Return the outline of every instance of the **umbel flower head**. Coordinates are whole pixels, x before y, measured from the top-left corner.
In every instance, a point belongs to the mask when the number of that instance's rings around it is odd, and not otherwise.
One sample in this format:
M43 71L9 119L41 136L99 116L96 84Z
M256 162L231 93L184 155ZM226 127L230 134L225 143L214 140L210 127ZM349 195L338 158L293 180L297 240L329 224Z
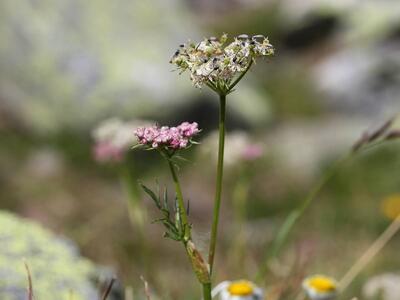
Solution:
M336 298L338 291L338 284L336 280L330 277L322 275L315 275L308 277L304 280L302 285L308 297L312 300L332 300Z
M198 124L195 122L191 123L187 122L183 122L183 123L175 127L171 127L165 126L160 127L156 125L145 127L140 127L135 130L135 134L138 140L140 145L146 146L150 149L180 150L188 147L195 142L192 139L195 135L199 133Z
M212 294L213 298L219 294L221 300L262 300L264 296L262 289L257 286L253 283L249 281L245 280L239 280L237 281L226 281L222 282L215 287Z
M269 42L268 38L261 35L250 36L242 34L238 36L229 44L225 46L227 39L227 35L223 34L219 39L214 37L208 38L196 44L191 42L182 45L177 49L170 62L176 66L182 72L188 70L190 73L190 77L195 87L201 88L205 84L217 92L228 93L232 90L235 83L235 78L238 78L248 70L255 58L272 55L274 52L274 48Z

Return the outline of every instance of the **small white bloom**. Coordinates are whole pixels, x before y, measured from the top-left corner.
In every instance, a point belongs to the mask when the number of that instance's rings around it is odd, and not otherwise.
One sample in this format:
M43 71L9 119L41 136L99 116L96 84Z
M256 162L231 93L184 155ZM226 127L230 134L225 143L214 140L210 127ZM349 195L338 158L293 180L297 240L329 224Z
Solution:
M93 130L92 135L96 142L107 142L113 146L119 148L127 150L137 143L137 140L133 133L136 128L141 126L145 126L149 124L149 121L137 120L125 122L117 118L112 118L103 121Z
M249 281L245 280L239 280L237 281L226 281L222 282L215 287L212 293L212 297L219 295L220 300L262 300L264 296L262 289L258 287L253 283Z
M149 121L143 121L137 120L129 122L124 122L116 118L112 118L104 121L96 128L93 130L92 135L95 142L93 149L94 159L100 162L120 162L130 148L138 143L136 136L134 134L134 130L138 127L147 125Z
M199 76L210 76L214 69L213 63L211 61L206 63L205 63L201 65L196 69L195 74Z
M311 300L332 300L336 298L338 291L338 284L335 279L322 275L315 275L308 277L304 280L302 285L306 293Z
M380 294L382 300L395 300L399 299L400 291L400 275L396 274L389 273L383 274L370 278L363 287L362 292L366 299L376 299Z

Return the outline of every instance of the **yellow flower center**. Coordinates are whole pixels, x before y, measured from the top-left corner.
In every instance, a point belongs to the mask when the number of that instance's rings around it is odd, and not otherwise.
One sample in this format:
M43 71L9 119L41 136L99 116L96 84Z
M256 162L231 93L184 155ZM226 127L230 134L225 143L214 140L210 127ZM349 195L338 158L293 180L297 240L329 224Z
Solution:
M229 293L233 296L245 296L252 295L254 290L253 285L253 284L247 281L237 281L232 283L231 283L228 288Z
M321 276L316 276L314 277L309 279L308 281L308 285L312 288L316 290L318 292L330 292L336 290L336 283L331 279L327 277Z

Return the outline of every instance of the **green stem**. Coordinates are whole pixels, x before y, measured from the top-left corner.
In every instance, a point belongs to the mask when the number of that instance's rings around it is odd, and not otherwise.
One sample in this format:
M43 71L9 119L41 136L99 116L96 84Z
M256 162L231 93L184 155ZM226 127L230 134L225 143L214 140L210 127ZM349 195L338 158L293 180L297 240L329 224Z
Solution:
M219 125L219 141L218 156L217 171L216 186L214 202L213 219L211 232L211 236L208 261L210 269L210 276L212 275L216 246L217 236L218 230L219 216L221 201L222 188L223 172L224 150L225 134L225 126L226 104L226 94L220 94L220 102Z
M338 159L324 174L313 188L308 194L299 207L294 210L288 215L273 241L271 251L267 252L263 260L263 264L260 269L256 277L258 281L262 280L266 273L268 268L268 265L271 259L276 258L279 252L283 246L296 222L297 222L311 204L321 190L327 182L331 179L338 169L339 166L345 161L351 157L355 153L350 152Z
M183 196L180 184L178 177L176 173L175 167L171 159L167 159L168 163L173 179L175 187L176 195L180 212L180 216L184 227L184 235L185 241L186 241L190 240L191 236L186 209L184 203Z
M206 284L202 284L203 292L203 300L212 300L211 289L211 283L204 283Z
M184 232L183 231L184 236L182 242L186 250L186 252L191 263L195 274L198 280L203 286L203 294L205 300L211 300L211 287L210 278L207 266L202 257L200 253L196 248L191 239L191 228L189 223L187 214L186 209L184 203L183 196L180 183L177 175L175 166L171 158L173 154L169 154L164 152L163 155L167 160L173 179L175 187L177 201L178 205L179 213Z
M340 165L357 154L368 151L385 143L385 139L380 141L367 144L356 150L352 150L341 157L332 165L320 179L304 200L300 206L289 214L280 228L275 238L272 243L272 250L267 252L256 278L260 280L264 277L271 259L276 258L279 252L283 246L296 222L299 220L306 210L311 204L325 184L331 179L338 169Z

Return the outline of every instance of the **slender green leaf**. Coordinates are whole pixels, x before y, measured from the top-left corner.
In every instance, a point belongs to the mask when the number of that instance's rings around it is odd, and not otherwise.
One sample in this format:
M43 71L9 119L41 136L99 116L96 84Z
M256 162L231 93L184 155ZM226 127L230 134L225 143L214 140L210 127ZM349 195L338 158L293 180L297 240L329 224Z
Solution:
M155 193L150 189L143 184L141 183L139 183L142 188L149 197L150 195L150 197L155 203L158 208L161 209L161 203L159 199Z

